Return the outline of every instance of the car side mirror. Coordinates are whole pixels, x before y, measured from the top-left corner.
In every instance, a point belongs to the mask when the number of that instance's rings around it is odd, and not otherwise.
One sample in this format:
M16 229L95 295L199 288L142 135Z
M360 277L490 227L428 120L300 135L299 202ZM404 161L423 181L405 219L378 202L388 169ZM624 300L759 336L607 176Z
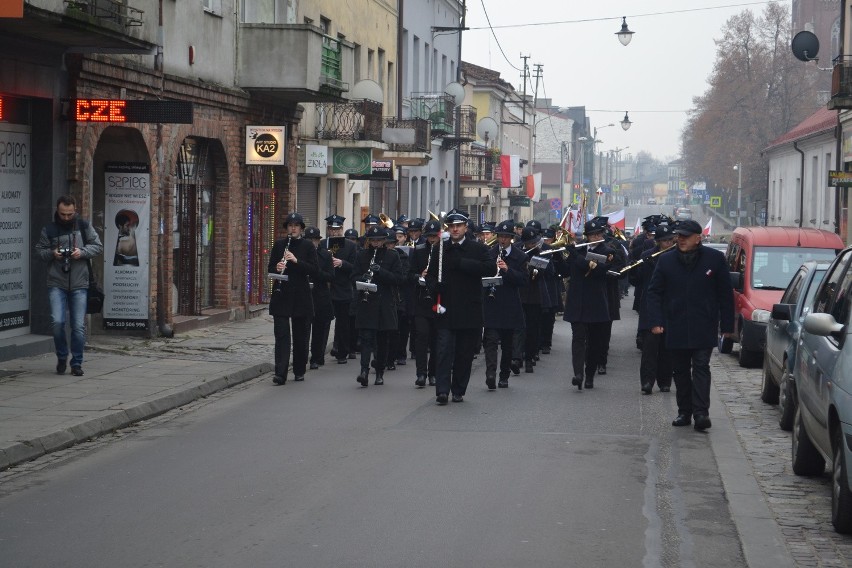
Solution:
M792 307L790 304L778 303L773 305L771 314L771 318L775 320L780 320L787 321L791 320L792 311Z
M806 316L804 320L803 326L806 331L814 335L825 337L842 331L844 326L838 323L832 315L827 313L811 313Z
M743 277L741 272L731 272L730 275L732 287L737 291L742 292L743 290Z

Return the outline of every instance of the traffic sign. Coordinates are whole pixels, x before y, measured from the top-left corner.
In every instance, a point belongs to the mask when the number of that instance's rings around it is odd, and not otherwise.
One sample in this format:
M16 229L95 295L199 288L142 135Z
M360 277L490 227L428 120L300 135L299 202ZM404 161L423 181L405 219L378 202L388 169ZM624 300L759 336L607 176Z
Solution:
M561 210L562 206L562 202L560 198L552 198L549 202L551 209L558 211Z
M720 208L722 204L721 201L721 196L714 196L710 198L710 207L713 208Z

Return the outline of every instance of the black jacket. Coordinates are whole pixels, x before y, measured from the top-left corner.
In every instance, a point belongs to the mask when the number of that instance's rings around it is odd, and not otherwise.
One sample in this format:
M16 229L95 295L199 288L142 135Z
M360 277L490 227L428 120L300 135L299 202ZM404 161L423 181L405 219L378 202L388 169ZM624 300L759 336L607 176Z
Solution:
M525 323L523 306L521 302L520 290L529 285L529 273L527 267L527 255L520 249L513 245L508 255L505 259L508 269L501 272L503 284L494 288L493 298L489 288L484 288L484 327L490 329L525 329ZM489 251L496 270L496 260L500 250L500 246L495 246Z
M475 329L483 327L482 292L481 278L494 275L496 268L485 245L470 238L465 238L462 244L456 245L449 240L443 244L443 269L439 270L440 247L436 247L432 254L427 280L433 295L440 294L441 303L448 311L444 314L438 316L436 323L439 329ZM440 272L443 278L438 282Z
M434 318L436 314L432 309L435 304L435 295L433 295L428 287L419 283L419 277L426 268L432 247L427 243L416 245L413 250L409 265L409 278L414 287L414 309L413 316L418 317Z
M276 266L283 257L288 240L290 244L288 250L296 256L297 262L288 262L284 273L290 277L288 281L273 280L273 289L269 306L269 315L283 317L312 317L314 313L312 297L310 287L309 278L318 275L318 259L315 245L304 239L291 239L285 238L275 242L271 251L268 264L268 272L272 273L277 272Z
M340 237L344 240L337 246L333 245L329 248L331 241L330 239L323 239L320 243L319 249L324 250L329 250L335 258L341 259L342 263L340 266L334 269L334 278L331 284L331 300L344 302L353 300L352 274L358 250L357 246L353 241Z
M375 293L358 292L353 303L356 313L356 327L360 329L389 330L394 330L398 328L397 307L398 298L397 286L403 275L398 253L383 246L377 249L367 247L358 253L352 277L354 281L364 281L372 263L379 265L379 269L373 272L371 282L379 286Z
M600 244L580 249L571 248L568 260L570 267L570 280L566 296L566 303L563 320L575 323L598 323L612 321L610 315L607 288L607 278L606 274L611 265L607 262L598 263L594 269L590 269L590 264L586 257L585 249L590 248L598 254L608 255L610 251L602 241Z
M334 311L330 287L335 277L335 270L332 261L332 257L330 252L321 248L317 248L318 264L318 270L316 276L311 278L311 282L313 282L312 295L314 306L314 321L322 322L334 320Z

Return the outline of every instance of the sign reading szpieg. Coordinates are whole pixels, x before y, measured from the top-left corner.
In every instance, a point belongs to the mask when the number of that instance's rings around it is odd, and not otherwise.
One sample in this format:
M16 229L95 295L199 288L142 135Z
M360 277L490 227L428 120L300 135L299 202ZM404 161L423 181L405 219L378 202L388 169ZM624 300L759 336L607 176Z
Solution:
M285 165L286 126L246 126L246 165Z

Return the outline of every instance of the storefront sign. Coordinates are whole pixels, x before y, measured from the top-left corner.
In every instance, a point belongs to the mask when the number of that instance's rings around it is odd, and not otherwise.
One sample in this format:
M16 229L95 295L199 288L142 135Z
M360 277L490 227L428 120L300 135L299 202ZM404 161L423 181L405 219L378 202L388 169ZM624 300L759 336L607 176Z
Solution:
M394 181L394 162L391 160L372 160L371 163L372 173L369 175L350 174L350 179L355 180Z
M302 144L298 150L297 167L297 174L325 176L328 172L328 146L308 144Z
M286 127L282 126L246 126L246 165L285 165Z
M30 173L31 169L30 136L28 128L8 125L0 125L0 337L8 337L28 333L30 322L30 258L31 250L29 232L30 206Z
M149 287L150 200L151 196L149 165L144 163L106 163L105 168L104 278L105 301L103 315L105 329L146 329L148 325Z
M828 175L828 187L852 187L852 172L846 172L829 170Z
M852 162L852 131L849 131L844 128L842 139L842 160L844 163L848 162Z
M75 99L71 101L73 114L72 118L78 122L123 123L155 123L178 124L193 124L193 103L186 101L154 100L91 99Z
M371 165L372 161L372 149L368 148L333 148L333 173L340 174L370 175L372 171Z
M509 206L516 207L526 207L530 206L530 198L521 196L509 196Z

